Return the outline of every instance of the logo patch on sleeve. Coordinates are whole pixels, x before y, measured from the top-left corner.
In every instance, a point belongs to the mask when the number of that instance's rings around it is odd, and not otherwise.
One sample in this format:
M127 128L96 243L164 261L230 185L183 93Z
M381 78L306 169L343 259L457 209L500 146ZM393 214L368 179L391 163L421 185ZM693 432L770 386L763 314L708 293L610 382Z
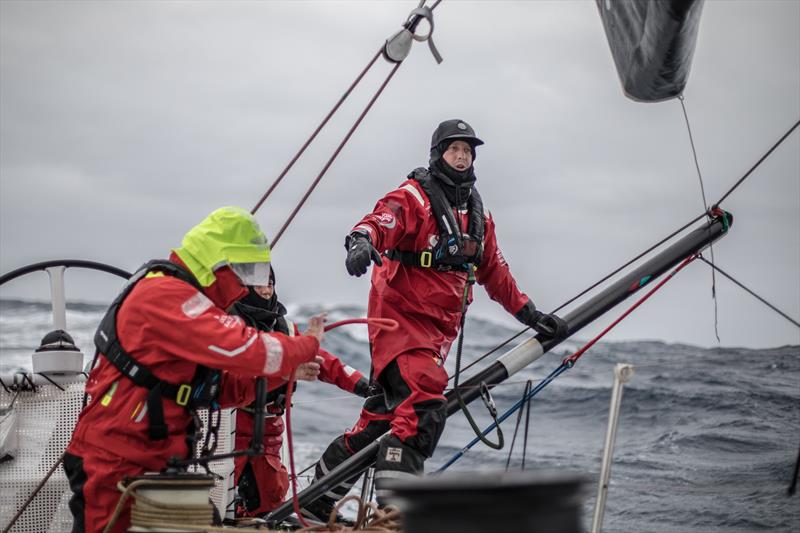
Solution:
M385 459L390 462L396 462L398 463L402 461L402 448L394 447L388 447L386 453Z
M383 212L376 216L380 225L389 229L393 229L396 225L396 218L392 213L388 212Z

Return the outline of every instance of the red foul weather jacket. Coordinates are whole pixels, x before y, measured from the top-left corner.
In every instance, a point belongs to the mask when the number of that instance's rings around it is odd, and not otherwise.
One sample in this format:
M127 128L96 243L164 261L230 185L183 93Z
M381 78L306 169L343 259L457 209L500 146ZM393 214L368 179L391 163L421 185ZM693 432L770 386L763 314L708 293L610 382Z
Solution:
M384 257L383 266L373 265L368 311L369 317L389 318L397 321L401 326L392 332L369 327L369 336L372 347L373 380L398 355L404 352L421 349L430 350L439 356L443 362L458 332L467 273L459 271L442 272L435 269L407 266ZM431 247L440 234L428 197L416 180L409 179L378 201L372 212L364 217L352 230L368 232L375 248L381 252L392 249L420 252ZM490 297L499 303L511 314L518 312L529 298L520 291L497 244L494 221L489 213L485 211L484 249L481 262L476 271L476 281L485 287ZM462 210L456 217L462 224L462 231L466 231L468 214ZM471 287L467 301L472 302Z
M282 464L280 455L285 427L281 415L265 418L264 425L263 442L265 451L263 456L254 457L240 456L235 458L235 478L238 483L246 465L250 463L257 486L259 497L258 508L240 512L247 516L258 516L275 508L283 502L289 486L287 468ZM319 354L323 359L318 380L334 385L348 392L353 392L357 383L363 376L360 372L342 363L339 358L320 348ZM237 411L235 447L238 450L247 449L252 438L254 423L254 416L245 410ZM295 336L299 335L298 328L294 326Z
M319 350L319 342L312 336L291 337L278 333L263 333L245 325L240 318L229 315L223 310L246 292L228 268L217 271L217 280L201 292L189 284L168 275L152 273L138 283L122 304L117 317L118 338L124 350L158 377L174 384L191 382L199 365L224 371L218 401L223 407L244 406L254 400L254 375L267 376L269 390L280 386L298 364L312 360ZM85 458L95 452L114 455L142 467L142 471L161 470L171 456L185 458L188 452L185 431L191 419L189 412L172 400L163 398L164 420L169 429L168 438L152 441L148 436L147 389L137 386L104 357L100 357L99 363L90 373L85 390L93 398L81 414L67 452ZM169 260L181 264L174 253Z

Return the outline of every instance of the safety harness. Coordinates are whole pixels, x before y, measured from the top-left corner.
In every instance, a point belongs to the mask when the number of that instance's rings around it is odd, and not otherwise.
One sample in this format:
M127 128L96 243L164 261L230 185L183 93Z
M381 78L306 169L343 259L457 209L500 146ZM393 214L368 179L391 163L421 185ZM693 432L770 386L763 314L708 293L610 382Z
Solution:
M467 204L468 212L468 227L466 235L461 232L461 227L441 187L428 169L420 167L411 172L407 177L417 181L427 196L439 230L439 239L435 245L422 251L406 251L395 249L388 250L384 255L389 259L401 262L405 266L412 266L426 268L435 268L440 271L470 271L473 265L479 265L482 257L485 226L483 204L476 188L472 188Z
M157 377L146 367L137 361L123 349L119 341L116 324L118 312L123 302L137 284L150 272L157 271L172 276L193 286L198 290L203 290L192 274L180 266L167 260L156 259L148 262L138 269L111 305L100 323L94 339L97 350L102 354L125 376L132 380L136 385L149 390L146 402L149 422L148 433L150 440L165 440L169 433L163 414L163 398L167 398L192 411L202 407L219 408L216 402L220 385L220 371L198 365L195 375L191 383L172 384Z

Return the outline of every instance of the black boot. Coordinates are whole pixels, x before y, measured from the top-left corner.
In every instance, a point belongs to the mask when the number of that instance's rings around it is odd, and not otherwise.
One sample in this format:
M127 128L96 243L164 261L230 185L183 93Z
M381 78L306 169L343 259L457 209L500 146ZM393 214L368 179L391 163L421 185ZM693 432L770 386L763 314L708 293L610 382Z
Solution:
M325 524L329 522L331 513L333 512L336 502L329 498L322 496L315 501L305 506L301 511L302 515L306 518ZM336 517L335 522L348 527L354 526L355 522L346 518L336 511Z

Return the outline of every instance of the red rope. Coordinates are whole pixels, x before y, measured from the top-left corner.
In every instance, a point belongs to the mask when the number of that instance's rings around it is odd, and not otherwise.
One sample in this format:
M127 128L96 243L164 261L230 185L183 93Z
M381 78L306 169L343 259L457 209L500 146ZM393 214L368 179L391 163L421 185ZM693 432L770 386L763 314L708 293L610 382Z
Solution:
M291 414L292 398L295 381L295 371L293 370L289 379L286 398L286 429L288 445L288 450L290 467L293 505L296 516L302 525L306 528L311 526L303 517L299 506L299 502L297 494L297 480L296 473L293 450L293 444L291 420Z
M292 402L292 397L296 379L294 369L289 379L286 397L286 414L285 418L289 460L293 507L295 514L302 525L306 528L311 527L302 515L299 505L297 486L297 478L293 450L293 442L291 418ZM391 319L379 318L353 318L339 321L326 326L323 331L328 331L344 325L353 324L369 324L380 329L385 329L391 331L398 329L399 325L397 321Z
M274 248L285 231L321 180L348 141L359 126L398 69L402 63L397 63L392 69L379 88L338 146L310 186L277 233L270 244Z
M390 331L397 330L399 326L398 322L392 319L380 318L355 318L339 321L326 326L325 326L324 331L326 332L341 326L351 324L368 324L378 328Z
M600 333L572 355L564 359L562 364L571 368L579 358L590 348L626 317L637 308L673 277L678 272L698 257L697 254L693 254L688 257L653 288L620 316L615 320Z
M335 113L370 69L381 54L383 47L382 45L375 55L350 86L340 98L339 100L291 160L253 208L250 212L254 215L263 203L270 195L288 172Z

